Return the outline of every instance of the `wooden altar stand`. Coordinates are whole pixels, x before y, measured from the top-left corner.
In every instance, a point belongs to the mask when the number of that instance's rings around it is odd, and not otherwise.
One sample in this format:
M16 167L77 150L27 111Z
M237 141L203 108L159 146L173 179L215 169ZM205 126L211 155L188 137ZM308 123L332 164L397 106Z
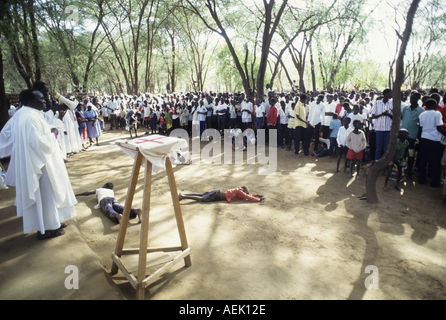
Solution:
M137 298L143 301L146 287L156 281L164 274L170 270L183 259L186 267L191 266L190 251L187 241L181 209L172 165L169 156L166 157L165 164L174 210L181 245L172 247L152 248L148 247L148 237L151 191L152 164L141 152L136 143L130 144L118 142L115 142L122 148L126 148L132 152L136 152L132 173L125 203L123 215L118 236L115 250L112 254L112 261L111 274L116 274L120 269L137 293ZM124 249L124 243L135 191L141 166L145 161L144 188L141 220L140 241L140 245L139 249ZM172 261L168 262L151 274L146 277L147 261L147 254L155 252L175 252L179 251ZM139 257L138 269L136 278L126 267L121 259L121 255L133 255L138 253ZM137 140L151 141L147 138Z

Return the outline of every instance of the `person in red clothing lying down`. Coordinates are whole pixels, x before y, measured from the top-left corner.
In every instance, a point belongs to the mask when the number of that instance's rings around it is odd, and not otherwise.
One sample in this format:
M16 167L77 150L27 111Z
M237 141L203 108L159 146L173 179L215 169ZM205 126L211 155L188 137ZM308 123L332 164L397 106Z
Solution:
M261 195L255 194L250 194L249 189L245 186L224 190L217 189L209 192L203 193L198 194L198 193L187 194L179 193L179 200L187 199L194 200L201 202L224 201L230 202L235 201L240 199L244 199L253 202L259 202L265 198Z

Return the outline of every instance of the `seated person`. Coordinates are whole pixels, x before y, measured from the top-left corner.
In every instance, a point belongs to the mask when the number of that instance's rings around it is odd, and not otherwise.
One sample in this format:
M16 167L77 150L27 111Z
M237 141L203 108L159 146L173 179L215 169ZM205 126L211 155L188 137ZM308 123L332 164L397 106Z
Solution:
M386 179L385 180L384 191L388 191L387 184L392 172L392 168L395 163L398 168L398 172L397 177L396 184L394 188L399 191L401 191L399 184L401 180L402 176L402 169L405 158L404 157L406 149L409 145L409 134L408 130L404 129L400 129L397 142L397 149L393 159L390 163L390 167L387 171Z

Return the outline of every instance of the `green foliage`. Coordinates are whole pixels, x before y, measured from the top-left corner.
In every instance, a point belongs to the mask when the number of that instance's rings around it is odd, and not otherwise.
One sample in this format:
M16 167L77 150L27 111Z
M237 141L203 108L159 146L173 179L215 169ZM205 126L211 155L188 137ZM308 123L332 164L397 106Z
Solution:
M240 91L244 89L240 65L251 88L255 87L259 73L263 41L265 5L260 0L181 0L173 2L166 0L58 0L46 1L14 0L0 3L0 17L1 46L5 62L3 75L7 90L22 90L39 76L54 90L62 91L79 86L105 91L152 92L164 91L172 72L177 91L194 90L193 82L199 80L205 90ZM277 56L301 28L311 42L318 89L334 88L355 89L382 88L386 86L390 66L380 64L366 54L368 33L381 27L382 22L370 13L374 10L386 10L387 17L392 16L394 9L384 2L377 8L369 6L369 1L339 0L306 0L301 2L289 1L281 18L270 48L276 55L269 54L264 77L266 83L276 76ZM446 56L443 49L446 44L446 11L441 0L424 0L416 17L412 38L406 56L406 86L444 86L446 75ZM281 58L290 77L296 80L287 49ZM304 80L311 79L308 53L306 54ZM395 15L403 16L407 10L407 2L395 8ZM272 10L272 24L283 2L277 1ZM291 42L298 47L304 37L301 33ZM222 36L226 36L234 48L235 58ZM71 15L76 18L76 25L67 23ZM211 12L218 16L221 28L211 16ZM35 29L32 25L31 15L35 20ZM66 10L70 6L78 11ZM37 34L34 40L32 30ZM312 86L306 83L307 90ZM27 14L30 9L33 15ZM235 60L239 62L238 69Z

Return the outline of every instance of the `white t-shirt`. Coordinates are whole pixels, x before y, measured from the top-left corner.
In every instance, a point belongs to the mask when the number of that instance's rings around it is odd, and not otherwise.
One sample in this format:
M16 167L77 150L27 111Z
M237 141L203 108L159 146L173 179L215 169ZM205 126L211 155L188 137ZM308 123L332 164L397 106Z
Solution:
M346 140L348 135L352 130L350 127L347 129L343 126L339 129L337 137L337 142L339 146L346 146Z
M323 124L324 123L325 111L325 107L323 103L316 104L318 103L314 102L311 105L309 113L308 120L313 127L319 123Z
M434 141L441 141L442 134L437 130L437 126L443 126L442 116L440 112L433 110L428 110L419 115L419 124L422 129L421 138L428 139Z
M205 106L203 105L198 107L197 112L202 112L200 113L202 114L198 113L198 120L200 121L204 121L206 120L207 110Z
M104 188L97 188L95 192L97 200L98 200L98 204L93 208L98 209L99 209L101 200L105 198L110 197L114 198L114 192L112 189Z
M332 112L334 114L336 111L336 104L333 102L329 104L327 103L325 103L325 112ZM326 126L330 126L330 123L332 119L333 121L333 116L325 116L324 125Z
M285 109L285 112L280 106L278 110L278 115L280 119L280 124L287 124L288 122L288 118L287 118L288 116L287 109Z
M237 118L236 109L234 105L230 105L229 108L230 108L229 113L230 111L230 119L234 119Z
M261 104L257 106L256 107L256 112L255 110L256 117L260 117L261 118L263 117L265 113L265 109L263 105Z
M355 129L354 128L353 122L356 120L360 120L362 124L364 120L364 116L363 118L362 114L358 113L359 114L350 113L347 117L351 119L349 126L351 129Z
M103 113L104 117L108 117L109 113L109 110L105 107L108 105L104 102L102 105L102 109L101 109L102 111L102 115Z
M251 114L253 110L253 106L252 103L248 102L242 102L241 106L242 116L242 123L251 122ZM245 111L244 113L243 110L249 110L251 113Z
M108 107L108 108L112 109L111 113L112 112L116 109L117 109L117 104L113 101L110 100L107 105Z

